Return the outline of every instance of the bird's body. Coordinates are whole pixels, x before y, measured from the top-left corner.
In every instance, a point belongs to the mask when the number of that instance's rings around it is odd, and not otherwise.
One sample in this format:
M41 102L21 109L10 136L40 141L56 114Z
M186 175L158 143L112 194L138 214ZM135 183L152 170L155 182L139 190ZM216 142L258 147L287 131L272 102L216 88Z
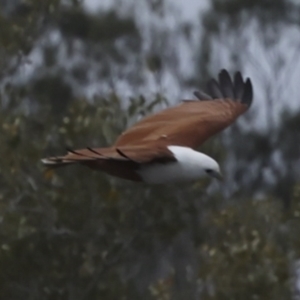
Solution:
M143 181L147 183L154 184L160 184L182 182L186 182L198 179L207 175L207 170L211 170L217 178L220 173L219 165L215 160L208 156L200 152L198 152L190 148L178 146L168 146L169 150L174 154L176 161L165 164L160 163L150 164L142 167L136 172L141 176ZM206 166L206 169L205 169L201 166Z
M244 113L252 103L252 86L250 80L243 81L241 74L238 71L232 81L227 71L221 70L218 82L212 78L208 84L209 95L201 91L194 93L200 100L186 100L179 105L162 111L156 114L146 117L120 135L113 146L105 148L89 148L74 150L68 150L68 154L64 156L46 158L41 161L46 165L52 167L73 164L82 164L118 177L135 181L143 181L149 183L157 184L195 180L207 175L217 178L221 177L218 163L210 157L194 150L210 137L224 129L236 120L238 116Z

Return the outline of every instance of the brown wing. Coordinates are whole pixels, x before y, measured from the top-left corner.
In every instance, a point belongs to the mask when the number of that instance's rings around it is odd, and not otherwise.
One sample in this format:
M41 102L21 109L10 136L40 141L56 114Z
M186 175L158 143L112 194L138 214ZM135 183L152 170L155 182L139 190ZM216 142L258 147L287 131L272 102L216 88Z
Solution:
M175 160L172 153L167 148L163 149L156 149L137 146L126 147L118 149L114 148L90 148L75 150L68 150L67 154L63 156L45 158L41 160L45 165L52 168L74 164L79 164L84 165L96 170L100 170L117 177L134 181L142 181L142 179L136 171L140 164L154 161L161 162L166 162L171 160Z
M207 139L228 126L235 121L237 117L243 113L250 107L252 100L252 86L249 78L244 82L240 73L236 73L233 83L227 71L222 70L219 75L219 82L213 79L208 82L208 94L201 91L194 92L200 101L187 101L175 107L167 109L154 115L145 118L123 133L117 140L114 146L107 148L88 148L77 150L69 150L66 156L52 157L41 160L44 164L52 167L66 165L75 163L84 164L94 168L103 170L113 175L134 180L139 180L134 170L138 164L153 162L166 162L175 160L173 153L166 147L169 145L180 145L194 148L200 145Z
M219 132L231 124L251 106L253 94L251 82L249 78L244 82L240 73L236 72L233 82L226 70L222 70L219 75L219 82L213 79L208 82L208 94L201 91L194 93L201 101L186 101L176 107L170 108L151 116L144 118L126 131L118 138L114 146L117 147L139 145L150 142L155 142L161 146L172 145L178 145L196 148L213 135Z
M161 162L174 161L175 159L172 152L168 150L168 148L160 146L156 143L151 142L147 142L142 145L136 145L115 147L101 148L92 148L88 147L84 149L80 149L74 150L68 149L68 153L66 155L46 158L42 160L43 163L50 166L56 166L77 163L85 163L89 162L89 166L93 162L100 161L105 162L108 164L113 161L116 162L129 162L137 164L153 162Z

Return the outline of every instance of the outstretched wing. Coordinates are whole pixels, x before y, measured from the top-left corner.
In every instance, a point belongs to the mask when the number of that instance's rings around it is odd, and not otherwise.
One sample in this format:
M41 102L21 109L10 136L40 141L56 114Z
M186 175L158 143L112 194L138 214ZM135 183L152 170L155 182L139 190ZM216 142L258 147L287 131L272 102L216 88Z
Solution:
M208 82L207 93L200 91L195 92L195 96L200 100L188 100L175 107L164 110L158 113L143 119L130 128L121 135L113 146L108 148L88 148L77 150L69 150L65 156L52 157L41 160L44 164L53 167L77 163L81 164L85 164L93 168L100 169L116 176L138 180L137 175L131 172L138 164L143 164L153 162L167 162L176 160L172 152L168 149L167 145L175 145L196 148L213 135L224 129L232 123L243 113L249 108L252 102L253 93L250 79L244 80L239 72L236 73L232 81L227 71L222 70L219 75L219 81L212 79Z
M219 80L212 79L208 82L207 89L207 93L200 91L194 93L199 100L188 100L177 106L162 111L158 113L143 119L123 133L117 140L114 147L131 146L154 142L162 146L173 145L177 145L195 148L199 146L210 137L224 129L231 124L251 106L253 96L252 85L249 78L244 82L240 72L235 73L233 82L226 70L222 70L219 75Z
M43 163L50 166L56 166L68 164L88 162L99 161L99 160L108 162L115 161L124 162L129 161L137 164L153 162L166 162L175 160L173 153L169 149L150 142L142 145L136 145L115 147L99 148L92 148L88 147L83 149L78 149L74 150L70 149L67 149L68 153L62 156L49 157L41 160Z

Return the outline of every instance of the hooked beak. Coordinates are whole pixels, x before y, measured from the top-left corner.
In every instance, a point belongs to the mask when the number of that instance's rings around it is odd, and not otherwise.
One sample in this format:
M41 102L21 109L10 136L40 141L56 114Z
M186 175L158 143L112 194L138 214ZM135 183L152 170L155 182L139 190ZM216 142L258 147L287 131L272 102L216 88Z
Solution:
M211 176L219 180L219 181L223 181L224 180L223 175L219 172L214 172L210 174Z

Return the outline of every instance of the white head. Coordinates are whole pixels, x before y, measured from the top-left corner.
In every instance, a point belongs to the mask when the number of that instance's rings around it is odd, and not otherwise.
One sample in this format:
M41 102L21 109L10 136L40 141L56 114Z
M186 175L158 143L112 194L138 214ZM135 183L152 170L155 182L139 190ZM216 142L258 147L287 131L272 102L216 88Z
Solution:
M201 158L201 166L203 169L205 173L205 175L215 178L222 181L223 179L222 172L221 172L219 164L212 158L204 154L199 152L200 155L202 155L198 157Z
M207 176L215 178L219 180L223 179L219 164L212 158L204 153L198 152L190 148L178 146L168 146L169 150L173 152L174 155L182 167L182 170L185 174L186 170L194 180L195 179Z

